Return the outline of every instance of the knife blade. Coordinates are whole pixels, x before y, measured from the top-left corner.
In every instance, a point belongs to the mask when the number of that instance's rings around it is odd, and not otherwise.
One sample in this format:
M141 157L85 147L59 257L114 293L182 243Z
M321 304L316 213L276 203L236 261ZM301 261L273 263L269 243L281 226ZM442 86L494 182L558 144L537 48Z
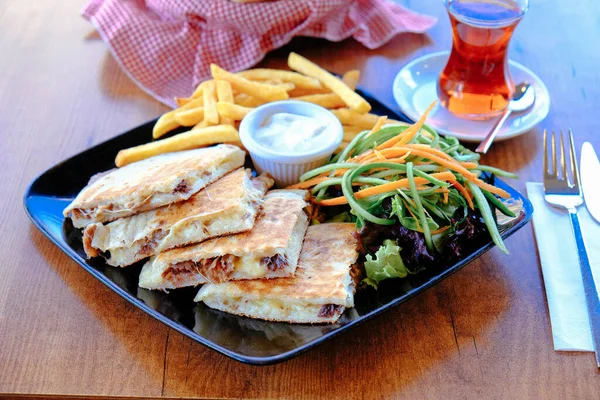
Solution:
M600 162L590 142L584 142L581 150L580 167L580 176L586 207L595 220L600 223L600 186L594 184L600 176Z

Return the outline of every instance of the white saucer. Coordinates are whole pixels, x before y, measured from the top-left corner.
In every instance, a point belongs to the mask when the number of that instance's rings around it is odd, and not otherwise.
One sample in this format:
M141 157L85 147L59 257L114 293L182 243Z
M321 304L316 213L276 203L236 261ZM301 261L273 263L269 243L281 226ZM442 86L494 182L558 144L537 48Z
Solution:
M411 62L400 70L393 83L393 95L401 110L407 117L414 121L418 120L426 109L437 97L437 80L440 73L445 66L450 52L440 52L427 55ZM525 67L513 61L509 61L510 68L513 79L516 83L528 81L534 87L536 96L534 105L525 112L512 114L504 124L495 140L497 141L508 139L522 134L528 131L545 118L549 111L550 105L550 97L547 89L543 82L531 71ZM453 136L463 141L472 142L480 142L487 134L496 122L496 118L482 121L474 121L460 118L451 113L439 104L429 116L426 123L433 128L440 134Z

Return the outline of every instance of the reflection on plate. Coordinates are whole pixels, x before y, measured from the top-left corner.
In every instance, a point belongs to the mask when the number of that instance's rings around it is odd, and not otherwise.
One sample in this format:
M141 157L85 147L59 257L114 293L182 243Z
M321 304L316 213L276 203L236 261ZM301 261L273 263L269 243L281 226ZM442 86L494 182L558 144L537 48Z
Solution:
M401 69L394 80L393 89L393 95L402 113L414 121L418 120L430 104L437 99L437 80L448 59L449 52L441 52L427 55L411 62ZM549 111L550 105L550 97L547 89L543 82L531 71L520 64L509 60L510 69L515 83L528 81L534 87L536 96L535 105L523 113L511 114L501 129L495 141L505 140L526 133L545 118ZM439 104L428 117L427 124L433 127L440 134L454 136L462 141L471 142L480 142L492 128L497 118L481 121L473 121L460 118L451 113Z
M307 325L272 322L240 317L209 308L201 303L194 308L195 318L195 324L193 329L196 333L213 341L221 346L255 357L261 357L290 352L306 343L312 342L327 333L333 331L358 316L354 309L348 309L337 323L328 325Z

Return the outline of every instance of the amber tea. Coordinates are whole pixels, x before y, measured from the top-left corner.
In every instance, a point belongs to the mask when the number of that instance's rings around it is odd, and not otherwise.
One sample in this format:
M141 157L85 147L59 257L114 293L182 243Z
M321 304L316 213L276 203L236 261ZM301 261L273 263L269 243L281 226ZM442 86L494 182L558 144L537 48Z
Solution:
M439 78L438 85L438 95L443 106L456 115L471 119L483 119L499 115L507 106L514 93L514 84L508 66L507 50L513 31L527 9L527 0L520 1L514 0L447 0L446 4L452 26L453 44L449 59Z

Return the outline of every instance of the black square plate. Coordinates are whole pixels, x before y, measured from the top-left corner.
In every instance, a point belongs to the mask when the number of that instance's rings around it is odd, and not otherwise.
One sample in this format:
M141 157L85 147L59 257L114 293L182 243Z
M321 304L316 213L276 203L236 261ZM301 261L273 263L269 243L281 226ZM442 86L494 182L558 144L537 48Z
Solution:
M150 141L154 120L87 150L49 169L31 183L24 197L25 208L34 224L68 255L92 275L134 305L160 321L194 340L238 361L259 365L273 364L289 359L403 302L440 281L481 255L493 246L493 242L486 243L460 262L445 268L421 273L382 284L378 291L372 290L359 291L355 298L355 308L347 309L340 321L332 325L298 325L282 323L266 322L231 315L210 309L193 301L197 288L178 289L167 293L146 290L138 287L138 278L143 261L124 269L108 266L101 258L86 260L81 241L81 231L73 228L71 221L63 219L62 212L94 174L114 167L114 159L119 150ZM519 217L501 226L502 237L506 238L528 222L533 212L531 203L514 189L499 180L497 185L509 192L514 201L523 203ZM358 90L373 106L372 112L400 120L407 120L362 90Z

